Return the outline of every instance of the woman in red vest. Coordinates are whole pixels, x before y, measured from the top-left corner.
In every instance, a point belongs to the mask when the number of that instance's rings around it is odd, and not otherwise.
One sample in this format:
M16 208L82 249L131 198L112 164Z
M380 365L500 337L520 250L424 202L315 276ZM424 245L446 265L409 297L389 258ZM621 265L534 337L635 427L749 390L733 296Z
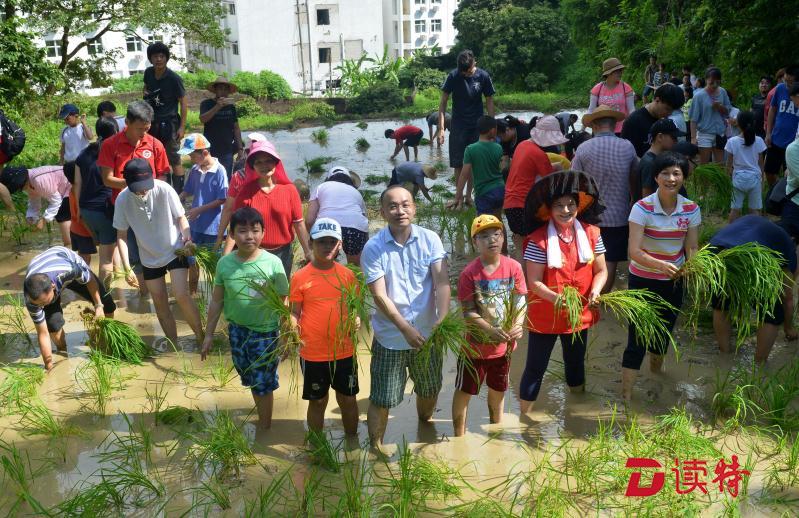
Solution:
M533 186L526 199L525 216L535 230L525 239L524 250L525 269L528 283L528 322L529 328L528 353L520 389L520 406L522 417L530 410L537 398L555 341L560 337L563 352L566 380L573 393L584 391L585 376L584 359L587 342L587 329L598 321L599 315L594 306L607 277L605 250L598 227L594 226L605 208L600 203L597 184L593 178L579 171L563 171L548 175ZM569 323L566 310L561 307L561 294L565 286L573 286L583 296L584 304L580 324L574 327Z

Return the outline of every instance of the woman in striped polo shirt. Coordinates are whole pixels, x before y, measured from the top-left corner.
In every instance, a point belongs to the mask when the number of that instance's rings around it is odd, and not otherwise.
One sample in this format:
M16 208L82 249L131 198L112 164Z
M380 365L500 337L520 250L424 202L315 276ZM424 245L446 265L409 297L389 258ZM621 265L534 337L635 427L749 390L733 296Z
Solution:
M658 187L656 192L640 200L633 206L629 218L629 239L628 250L630 261L629 289L647 289L661 296L678 310L683 300L683 284L676 276L685 259L693 255L698 247L698 228L701 222L699 205L678 194L689 174L688 162L683 156L673 152L663 152L654 160L653 169ZM647 350L636 338L635 325L631 323L628 329L628 343L623 355L622 368L622 392L625 400L630 401L633 386ZM668 344L664 342L650 349L650 371L660 372ZM669 328L673 329L678 315L678 311L662 311L660 316L668 322Z

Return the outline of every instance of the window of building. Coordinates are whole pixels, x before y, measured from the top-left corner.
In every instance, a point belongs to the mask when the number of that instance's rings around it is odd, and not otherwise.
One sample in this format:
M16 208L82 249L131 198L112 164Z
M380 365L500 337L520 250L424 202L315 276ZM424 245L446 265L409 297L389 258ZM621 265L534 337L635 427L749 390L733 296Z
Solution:
M430 0L431 2L431 4L440 4L441 2L441 0Z
M128 52L141 52L143 49L143 42L138 36L134 35L128 35L126 38L126 47Z
M318 53L319 63L331 63L331 47L318 47Z
M431 31L434 32L441 32L442 28L442 20L440 19L435 19L431 20Z
M129 72L129 76L134 76L136 75L143 74L143 71L137 70L130 70Z
M415 0L415 4L419 5L420 4L425 4L426 2L426 0Z
M154 34L149 34L151 35L147 36L147 40L148 44L151 44L156 42L157 41L162 41L163 43L163 36Z
M330 25L330 9L316 9L317 21L317 25Z
M231 45L232 54L235 55L239 55L239 46L238 41L234 41Z
M426 20L416 20L414 23L416 33L426 33Z
M92 40L87 42L87 48L89 55L94 56L99 55L97 54L102 54L103 50L102 39L98 39L96 40Z
M52 39L45 40L45 45L47 57L61 57L61 52L60 41Z
M229 3L228 4L228 9L229 15L236 15L236 8L235 3L231 2Z

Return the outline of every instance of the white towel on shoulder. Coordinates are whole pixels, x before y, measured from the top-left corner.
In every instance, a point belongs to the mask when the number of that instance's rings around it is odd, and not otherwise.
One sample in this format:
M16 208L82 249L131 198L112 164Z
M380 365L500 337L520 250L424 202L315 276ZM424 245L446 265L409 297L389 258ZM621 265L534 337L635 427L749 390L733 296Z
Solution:
M547 243L547 264L549 268L562 268L564 264L560 247L557 229L551 218L548 224ZM575 219L574 222L579 262L586 264L591 263L594 259L594 254L592 250L586 233L579 221Z

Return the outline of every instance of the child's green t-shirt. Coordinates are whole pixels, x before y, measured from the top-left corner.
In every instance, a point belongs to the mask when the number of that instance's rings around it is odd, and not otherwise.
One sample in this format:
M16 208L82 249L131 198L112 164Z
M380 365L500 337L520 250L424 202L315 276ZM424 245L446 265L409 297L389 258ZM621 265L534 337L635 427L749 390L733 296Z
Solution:
M466 147L463 160L463 164L471 164L474 184L474 194L476 198L498 187L504 186L504 182L500 168L500 162L503 154L502 147L495 142L482 141L478 141Z
M273 282L279 294L287 296L289 291L288 281L281 262L275 255L262 250L259 256L252 261L242 262L234 251L220 259L217 265L214 281L215 285L224 286L224 316L227 321L260 332L268 332L276 330L279 324L277 315L266 313L259 298L257 291L253 290L248 283L254 281L261 283Z

